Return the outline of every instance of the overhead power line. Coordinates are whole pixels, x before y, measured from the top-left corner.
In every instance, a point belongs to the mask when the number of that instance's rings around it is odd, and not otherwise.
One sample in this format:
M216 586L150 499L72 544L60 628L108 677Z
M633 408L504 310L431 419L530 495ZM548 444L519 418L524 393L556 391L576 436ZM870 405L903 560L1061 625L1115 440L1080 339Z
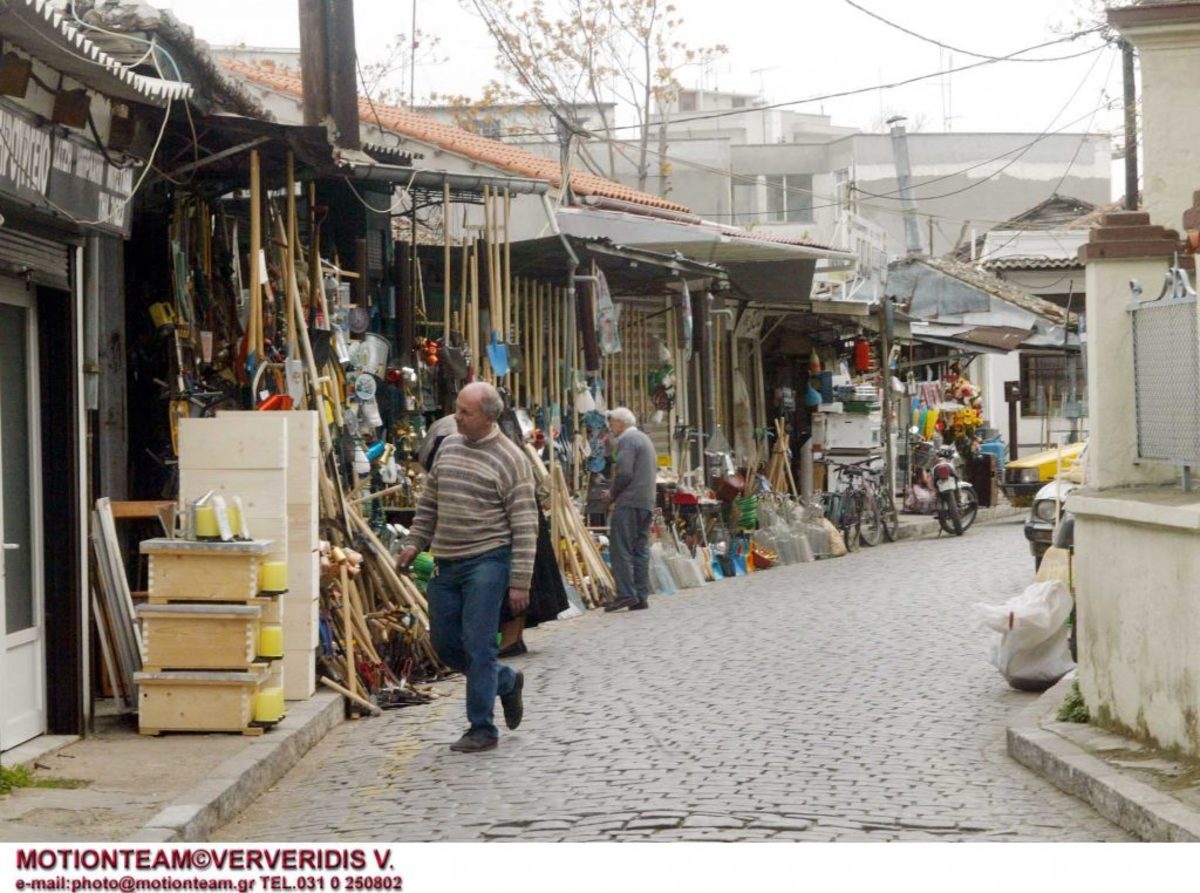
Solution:
M1069 42L1103 30L1098 26L1018 50L1004 56L992 57L950 68L946 68L884 84L878 84L746 108L733 109L672 119L669 124L676 125L711 120L756 113L892 89L947 75L1007 61L1012 61L1019 56L1037 49ZM588 137L603 138L621 131L641 129L641 123L595 128L579 128ZM1085 56L1103 49L1108 44L1102 44L1075 54L1038 61L1054 61ZM538 95L539 100L556 118L561 113ZM556 133L538 132L529 136L554 137ZM530 87L536 96L538 92Z
M885 25L917 39L949 51L989 61L1009 61L1034 63L1058 61L1077 57L1079 53L1054 57L1018 58L1024 51L1006 56L995 56L971 51L956 47L919 33L897 23L861 5L853 0L843 0L846 4Z

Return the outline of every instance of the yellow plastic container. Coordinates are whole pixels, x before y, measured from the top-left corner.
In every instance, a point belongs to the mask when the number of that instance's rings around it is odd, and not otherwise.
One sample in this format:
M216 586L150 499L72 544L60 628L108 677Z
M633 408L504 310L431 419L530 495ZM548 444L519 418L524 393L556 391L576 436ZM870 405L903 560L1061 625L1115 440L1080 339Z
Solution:
M199 539L217 539L220 535L215 510L212 505L195 506L194 515L194 535Z
M282 687L269 687L259 690L254 699L254 722L271 723L279 721L284 716L284 693Z
M288 577L287 563L282 561L267 561L260 564L259 577L259 587L261 592L282 592L287 589Z
M258 652L257 656L261 659L278 659L283 657L283 630L281 624L269 624L265 623L260 625L258 643Z

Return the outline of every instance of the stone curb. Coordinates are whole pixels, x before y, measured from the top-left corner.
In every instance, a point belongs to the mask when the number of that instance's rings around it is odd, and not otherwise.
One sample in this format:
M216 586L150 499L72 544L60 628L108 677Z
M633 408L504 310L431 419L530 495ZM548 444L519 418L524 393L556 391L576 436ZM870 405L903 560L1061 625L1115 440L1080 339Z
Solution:
M901 519L897 539L899 541L937 535L941 531L936 517L931 516L915 520ZM976 524L1013 517L1025 514L1029 509L1005 505L982 507L978 509Z
M1071 673L1017 715L1007 729L1007 749L1009 756L1066 792L1091 805L1099 814L1143 840L1159 842L1200 841L1200 815L1169 795L1115 769L1054 729L1061 724L1054 717L1069 691L1075 675Z
M221 764L203 781L170 802L142 828L126 840L133 842L161 843L170 842L204 842L211 832L237 816L289 770L321 739L344 720L344 700L340 694L321 690L305 702L288 702L288 716L270 731L257 738L243 750Z

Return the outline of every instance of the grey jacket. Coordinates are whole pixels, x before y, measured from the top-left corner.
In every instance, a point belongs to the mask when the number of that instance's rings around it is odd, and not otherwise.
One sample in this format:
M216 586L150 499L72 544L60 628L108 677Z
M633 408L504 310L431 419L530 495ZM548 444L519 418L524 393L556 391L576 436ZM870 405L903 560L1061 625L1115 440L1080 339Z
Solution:
M635 427L629 427L617 439L616 468L610 494L614 506L649 510L654 508L656 499L657 459L653 443L647 435Z

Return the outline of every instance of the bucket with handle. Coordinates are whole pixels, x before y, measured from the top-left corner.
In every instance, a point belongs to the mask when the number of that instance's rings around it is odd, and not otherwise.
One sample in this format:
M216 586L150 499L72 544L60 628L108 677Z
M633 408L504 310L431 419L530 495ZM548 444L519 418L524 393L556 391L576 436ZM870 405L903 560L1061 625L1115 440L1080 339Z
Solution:
M375 333L366 333L361 342L356 343L351 354L353 362L364 371L371 373L381 380L386 378L386 369L390 351L390 342L384 337Z

